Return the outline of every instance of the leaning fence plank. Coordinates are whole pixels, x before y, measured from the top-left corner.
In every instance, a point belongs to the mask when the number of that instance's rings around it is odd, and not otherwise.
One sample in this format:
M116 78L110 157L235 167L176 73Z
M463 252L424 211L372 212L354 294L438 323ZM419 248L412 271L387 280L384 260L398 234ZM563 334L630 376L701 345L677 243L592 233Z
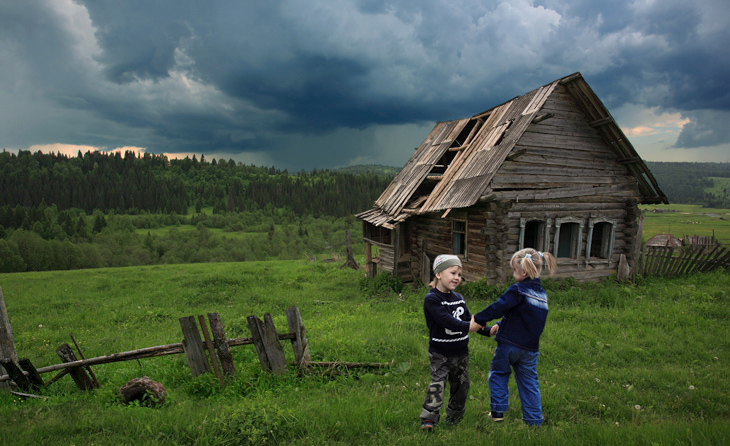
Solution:
M248 325L252 335L252 339L258 355L260 364L261 364L263 370L269 372L272 370L263 341L263 321L252 315L247 317Z
M19 363L20 367L25 371L31 384L32 388L40 389L45 385L42 378L32 363L29 358L20 358Z
M287 364L283 349L279 340L272 317L270 313L266 313L264 316L264 343L272 370L275 374L281 374L287 371Z
M210 323L214 346L215 346L224 374L228 376L235 376L235 367L229 345L226 339L220 316L218 313L208 313L207 315Z
M23 372L20 368L17 363L10 359L0 359L0 363L4 368L8 374L15 383L21 390L26 391L31 390L31 383L29 379Z
M219 362L214 350L213 344L210 338L205 319L203 315L198 315L198 319L203 335L206 347L208 351L211 363L212 363L214 371L222 386L225 386L226 383L221 370Z
M193 376L197 376L210 371L210 366L204 352L202 340L196 324L194 316L181 317L179 321L184 335L183 346Z
M89 373L95 385L95 387L99 388L101 387L99 382L91 367L92 366L87 365L85 366L84 366ZM80 347L73 334L74 333L70 333L70 336L77 349L82 360L86 359Z
M670 263L674 252L674 250L671 246L667 248L664 248L664 252L660 259L658 267L658 274L662 275L666 275L669 263Z
M295 334L295 339L292 339L292 345L296 362L298 366L304 365L310 361L309 350L308 344L305 335L305 330L301 320L300 312L296 305L294 305L286 310L287 321L290 332Z
M93 389L95 387L94 383L82 367L75 367L70 369L69 373L80 390L84 391ZM75 362L77 359L69 344L65 343L57 348L56 352L64 363Z
M702 272L706 272L712 270L714 266L714 258L718 253L718 251L722 253L722 248L717 244L708 255L704 258L702 263L699 267L698 271Z
M697 267L697 263L698 259L702 256L704 252L706 247L702 246L687 264L687 269L682 273L689 274L694 273Z

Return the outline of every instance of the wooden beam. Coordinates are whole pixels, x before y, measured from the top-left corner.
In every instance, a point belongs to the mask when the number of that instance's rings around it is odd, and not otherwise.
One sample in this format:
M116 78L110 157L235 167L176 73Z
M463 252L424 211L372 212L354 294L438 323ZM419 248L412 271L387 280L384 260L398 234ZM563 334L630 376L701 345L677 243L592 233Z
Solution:
M596 127L614 122L613 118L610 116L595 120L589 123L590 126L595 128Z
M554 113L546 113L537 116L532 120L532 124L536 124L548 119L554 117Z

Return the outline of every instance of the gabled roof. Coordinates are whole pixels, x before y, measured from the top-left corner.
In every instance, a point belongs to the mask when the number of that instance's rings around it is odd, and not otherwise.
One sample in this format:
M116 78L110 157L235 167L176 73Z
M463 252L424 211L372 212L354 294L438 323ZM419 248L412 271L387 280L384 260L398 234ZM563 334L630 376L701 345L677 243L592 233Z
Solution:
M679 247L683 246L683 242L670 234L657 234L648 240L646 243L647 246L672 247Z
M558 84L564 86L605 142L615 153L617 159L637 181L642 203L668 203L667 198L659 188L652 174L600 100L579 73L574 73L470 118L437 123L426 139L417 149L407 163L377 200L374 208L356 216L375 225L389 228L413 215L473 206L483 196L489 192L491 181L529 125L547 117L539 112ZM438 165L444 159L449 160L448 165Z

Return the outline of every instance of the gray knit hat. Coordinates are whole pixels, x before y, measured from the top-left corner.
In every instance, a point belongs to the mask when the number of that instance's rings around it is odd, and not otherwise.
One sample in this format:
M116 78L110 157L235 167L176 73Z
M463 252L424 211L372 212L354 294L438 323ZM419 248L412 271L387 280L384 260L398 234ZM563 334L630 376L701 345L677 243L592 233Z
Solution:
M457 266L462 267L460 259L455 255L440 255L436 257L433 263L433 268L435 275L453 266Z

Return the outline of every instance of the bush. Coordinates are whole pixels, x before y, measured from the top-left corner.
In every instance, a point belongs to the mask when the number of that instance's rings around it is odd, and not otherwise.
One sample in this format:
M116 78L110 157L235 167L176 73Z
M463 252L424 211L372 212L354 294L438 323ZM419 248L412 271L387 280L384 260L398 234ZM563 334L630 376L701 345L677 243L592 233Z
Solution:
M467 302L476 299L481 299L491 301L496 301L506 288L502 285L489 285L485 278L474 282L463 283L455 290L458 292L464 297Z
M392 292L398 294L402 292L404 285L401 279L393 276L388 273L381 273L372 278L363 278L360 282L360 288L364 293L375 296L386 296Z

